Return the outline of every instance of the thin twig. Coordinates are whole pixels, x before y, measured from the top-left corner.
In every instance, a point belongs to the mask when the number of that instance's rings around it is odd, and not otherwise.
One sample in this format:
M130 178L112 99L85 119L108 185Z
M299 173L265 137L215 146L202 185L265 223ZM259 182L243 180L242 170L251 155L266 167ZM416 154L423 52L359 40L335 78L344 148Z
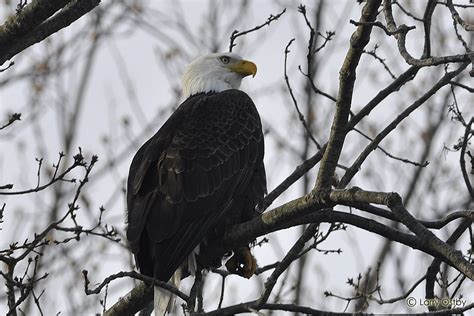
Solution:
M374 49L370 51L364 50L363 53L367 54L373 57L382 64L384 68L391 77L394 80L398 78L393 74L393 73L385 62L385 59L382 58L376 54L376 50L378 49L378 45L375 45Z
M289 42L285 48L284 69L284 77L288 90L289 93L291 97L296 110L297 110L299 120L300 120L304 127L308 136L316 146L319 149L321 149L321 145L319 143L314 137L306 121L304 116L300 110L298 104L298 103L293 93L293 91L290 84L289 79L287 72L287 61L288 53L290 52L289 48L295 39L294 38L289 41Z
M239 37L258 30L264 27L264 26L268 26L272 22L279 19L286 11L285 7L279 14L275 15L271 14L267 20L267 21L251 29L245 31L239 32L238 30L234 30L231 35L230 37L229 52L232 52L233 48L237 45L233 42Z
M409 160L409 159L398 157L391 154L383 148L381 146L377 145L377 149L381 150L386 156L395 160L402 161L400 162L411 164L418 167L424 167L428 166L429 162L427 161L421 163ZM363 132L358 129L354 127L353 130L360 134L361 135L368 140L372 142L373 140L372 138Z
M472 199L474 200L474 190L469 178L469 176L466 169L465 157L466 153L466 149L469 141L473 134L473 130L471 128L474 123L474 116L467 124L465 128L465 132L463 138L460 154L460 158L459 160L460 166L465 184L468 191ZM472 161L474 157L471 157L471 164L474 164Z
M457 86L461 88L466 90L471 93L474 93L474 88L472 87L467 86L463 84L459 83L455 81L451 81L450 84L454 86Z
M0 130L2 130L7 127L14 123L16 121L22 120L21 119L21 113L15 113L11 114L9 119L7 123L2 126L0 126Z
M74 183L76 182L76 179L65 180L65 177L74 169L78 167L85 167L85 162L81 152L80 152L74 156L74 160L72 164L61 173L56 176L57 168L52 178L46 183L42 185L38 182L40 181L39 177L42 159L38 159L39 165L37 175L38 176L37 183L36 187L29 189L18 191L0 191L0 195L19 195L42 191L43 190L49 187L56 182L61 181L66 181ZM11 189L13 186L7 185L6 189ZM3 185L0 189L5 188ZM59 166L59 162L55 167Z
M90 282L88 278L88 271L83 269L82 273L84 277L84 287L86 295L99 294L103 288L109 284L113 280L126 277L130 277L134 279L140 280L144 282L149 285L157 286L166 290L176 295L185 301L189 301L189 296L184 293L180 291L174 286L162 281L146 276L134 271L122 271L111 275L106 278L98 285L94 288L89 288Z
M342 178L340 182L340 188L345 187L360 170L363 163L369 155L380 143L384 138L388 135L406 118L414 111L422 105L441 88L447 84L464 70L468 65L468 63L464 63L455 70L447 73L423 95L419 99L414 102L401 113L375 137L373 141L366 147L347 171Z

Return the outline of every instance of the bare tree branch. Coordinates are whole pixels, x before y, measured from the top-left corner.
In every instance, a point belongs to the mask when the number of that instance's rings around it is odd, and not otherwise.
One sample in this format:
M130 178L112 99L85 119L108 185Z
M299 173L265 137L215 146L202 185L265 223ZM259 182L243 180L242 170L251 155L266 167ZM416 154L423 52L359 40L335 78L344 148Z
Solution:
M327 147L322 158L315 188L315 190L326 189L330 187L332 180L342 149L346 135L345 128L349 116L352 100L353 89L356 76L356 69L363 51L369 40L372 27L371 25L360 25L351 37L351 45L346 55L343 66L340 71L339 82L339 87L336 105L336 110ZM375 0L368 0L362 11L360 22L373 22L377 15L377 11L381 1Z
M16 16L11 16L7 22L0 28L0 65L20 52L36 43L40 42L49 36L74 22L97 6L101 0L58 0L54 1L36 0L27 6ZM61 11L48 19L52 15L61 8Z
M232 52L234 46L235 47L236 46L235 41L238 37L251 33L271 24L271 22L278 20L286 11L286 8L276 15L271 14L265 23L259 25L251 29L243 31L234 30L231 35L230 37L229 52Z

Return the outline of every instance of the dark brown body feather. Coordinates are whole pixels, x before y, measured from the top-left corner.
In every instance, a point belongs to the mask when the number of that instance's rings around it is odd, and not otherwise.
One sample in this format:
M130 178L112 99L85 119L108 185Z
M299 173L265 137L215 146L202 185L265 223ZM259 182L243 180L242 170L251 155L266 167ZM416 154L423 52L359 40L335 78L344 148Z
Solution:
M206 238L223 233L224 228L250 219L256 214L255 207L263 198L266 191L265 172L263 162L264 144L260 118L253 102L244 92L237 90L229 90L218 93L209 93L192 96L183 102L156 134L141 147L133 159L129 172L127 196L128 216L127 236L139 268L142 273L167 282L174 272L185 260L192 250Z

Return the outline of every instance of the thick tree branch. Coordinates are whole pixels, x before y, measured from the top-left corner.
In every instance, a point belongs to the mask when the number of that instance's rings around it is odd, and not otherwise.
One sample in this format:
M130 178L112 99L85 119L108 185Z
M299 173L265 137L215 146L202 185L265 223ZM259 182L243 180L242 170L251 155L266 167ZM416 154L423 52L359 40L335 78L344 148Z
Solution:
M348 316L350 315L367 316L375 315L372 313L355 313L333 312L314 309L309 307L290 304L268 303L257 308L255 300L250 302L242 303L217 310L205 313L196 314L196 315L205 316L234 315L240 313L246 313L253 312L256 310L268 310L285 311L317 316ZM468 310L474 308L474 303L465 306L461 308L457 308L429 313L432 316L438 316L459 315ZM428 313L410 313L410 315L419 316L426 316Z
M111 307L103 313L103 316L133 316L139 311L146 307L153 299L153 288L147 285L143 282L141 282L128 293L119 300Z
M353 90L356 78L356 69L365 46L369 43L372 25L360 25L352 35L350 40L351 45L348 51L339 75L339 87L336 105L336 112L334 116L327 148L322 158L315 188L317 190L329 188L339 159L347 132L345 128L347 123L351 107ZM377 15L377 10L381 3L381 0L368 0L362 11L360 22L374 22Z
M54 4L44 6L48 9L38 9L39 7L43 8L42 3L49 3L49 1L40 0L36 0L26 7L16 16L10 17L0 30L0 65L6 61L30 46L43 40L52 34L66 27L96 7L100 2L100 0L84 0L54 1ZM51 17L59 8L63 8L58 13ZM33 19L33 28L29 19Z
M51 16L57 11L61 9L72 0L33 0L31 3L24 7L14 15L11 15L0 28L0 47L4 46L20 37L24 36Z
M219 240L211 241L207 248L201 250L204 257L209 251L213 252L224 253L238 246L249 242L260 236L276 231L303 224L315 223L311 226L317 226L317 223L346 223L405 245L411 248L419 250L434 257L439 258L456 268L467 276L474 276L473 267L461 256L459 252L450 247L440 240L407 212L404 208L400 198L396 193L370 192L356 188L347 190L336 190L329 193L325 197L313 199L310 195L294 200L265 213L258 217L248 222L234 226ZM377 221L353 214L336 211L327 208L327 205L322 205L317 202L323 200L330 201L334 204L351 205L355 203L371 203L388 206L399 219L416 234L416 236L382 224ZM254 301L258 306L262 307L268 298L265 294L260 301ZM132 304L120 301L118 306ZM471 217L471 213L466 213L465 216ZM291 262L289 258L285 263ZM279 272L275 272L278 278Z
M409 27L403 24L397 27L393 15L392 11L392 7L393 3L389 0L384 0L383 9L387 25L388 31L393 34L397 40L398 49L401 55L405 60L409 64L415 66L420 66L424 67L429 66L435 66L449 63L454 62L456 63L471 62L473 58L472 53L454 55L446 56L434 57L430 57L419 59L415 58L407 51L406 46L406 39L407 33L414 27ZM425 44L425 49L427 48Z
M447 0L446 2L449 9L452 15L453 20L464 28L465 31L474 31L474 25L468 23L462 19L457 11L454 6L452 0Z
M403 205L401 197L395 193L372 192L359 190L337 190L330 193L330 199L336 203L342 203L345 201L362 202L380 204L388 206L394 214L399 218L401 222L413 232L431 249L439 253L447 263L453 266L469 278L474 281L474 267L471 263L464 259L461 252L454 249L446 243L441 240L418 221L407 211Z
M431 264L427 269L426 278L425 291L427 299L435 299L435 291L434 293L435 284L437 280L436 276L439 271L442 260L439 258L434 258ZM466 219L460 224L447 240L446 243L450 245L454 245L455 243L462 235L472 224L473 220ZM434 311L431 307L429 311Z

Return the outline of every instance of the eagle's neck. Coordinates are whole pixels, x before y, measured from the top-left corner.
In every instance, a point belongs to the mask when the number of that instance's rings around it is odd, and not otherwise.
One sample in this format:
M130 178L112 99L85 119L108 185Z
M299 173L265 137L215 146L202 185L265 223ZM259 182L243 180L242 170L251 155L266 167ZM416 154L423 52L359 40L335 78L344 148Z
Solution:
M238 89L240 86L240 81L238 85L227 82L223 80L213 79L215 78L207 79L198 79L193 80L189 80L186 84L183 85L183 95L184 99L188 98L189 96L201 93L215 92L219 92L231 89Z
M191 65L184 74L182 79L183 85L183 95L184 99L188 98L189 96L201 93L215 92L219 92L231 89L239 89L241 84L242 75L223 69L209 68L199 65Z

